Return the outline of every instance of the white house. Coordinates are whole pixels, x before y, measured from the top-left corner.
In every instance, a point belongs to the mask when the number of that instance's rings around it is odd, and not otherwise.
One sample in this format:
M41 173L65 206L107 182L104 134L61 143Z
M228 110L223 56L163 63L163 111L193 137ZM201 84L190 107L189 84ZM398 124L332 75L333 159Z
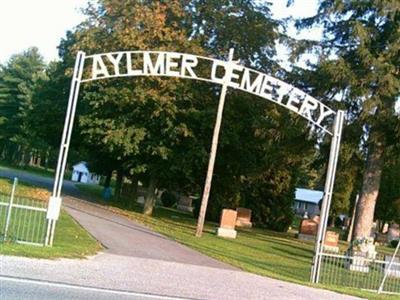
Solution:
M319 203L323 197L323 193L322 191L300 188L296 188L294 204L294 210L297 215L305 216L304 215L306 212L309 218L320 214Z
M99 184L101 176L90 172L87 166L87 162L78 162L80 163L74 165L73 168L72 176L71 180L74 181L78 182L95 184Z

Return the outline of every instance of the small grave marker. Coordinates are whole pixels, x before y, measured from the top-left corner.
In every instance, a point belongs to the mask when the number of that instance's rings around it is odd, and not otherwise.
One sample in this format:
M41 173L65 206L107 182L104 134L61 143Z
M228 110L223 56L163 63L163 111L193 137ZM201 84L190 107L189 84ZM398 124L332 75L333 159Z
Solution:
M235 210L227 209L223 209L221 215L220 222L220 226L217 230L217 235L222 237L229 238L236 238L237 234L235 227L236 223L237 213Z
M314 218L312 219L303 219L300 224L299 233L298 238L302 240L315 240L316 235L317 233L319 222L319 218Z
M396 258L395 257L389 271L389 264L392 259L392 256L390 255L385 255L385 262L388 264L385 264L385 272L386 274L387 272L389 277L393 277L400 278L400 258Z
M180 196L177 205L177 209L183 211L189 212L193 212L192 202L192 198L184 195L182 196Z
M251 228L252 227L251 218L252 210L250 209L238 207L236 210L237 212L236 226L239 227L247 228Z
M339 251L338 242L339 244L339 233L337 233L333 231L327 231L325 236L324 249L326 251L338 253Z

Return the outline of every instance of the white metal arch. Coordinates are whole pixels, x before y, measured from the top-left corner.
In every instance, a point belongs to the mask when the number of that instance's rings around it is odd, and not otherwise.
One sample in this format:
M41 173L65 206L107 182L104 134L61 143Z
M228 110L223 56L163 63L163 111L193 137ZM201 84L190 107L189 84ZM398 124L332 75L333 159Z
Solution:
M226 93L228 87L244 91L280 105L298 114L323 131L332 136L331 147L323 198L320 221L315 249L315 253L311 277L311 282L318 282L321 259L333 188L344 118L344 112L340 110L336 112L321 102L293 86L271 76L243 66L233 59L233 49L230 49L228 62L221 60L195 55L176 52L156 51L122 51L96 54L87 56L82 50L77 53L71 85L61 144L52 195L50 198L47 215L48 223L45 244L50 247L53 243L56 222L58 219L61 207L61 190L75 115L80 85L82 83L109 78L144 76L164 76L199 80L222 85L212 143L208 168L196 234L201 237L211 184ZM205 76L201 76L195 71L201 61L211 63L210 73ZM91 62L91 69L84 69L86 61ZM332 130L326 126L334 120Z
M120 51L118 52L103 53L86 56L82 55L85 62L87 61L91 62L91 71L84 75L80 82L89 82L109 78L148 76L172 77L198 80L223 85L225 80L228 87L244 91L273 102L290 110L302 116L315 126L332 135L331 131L321 124L330 116L335 116L336 112L321 102L290 84L286 83L281 80L253 69L242 66L236 61L231 60L227 61L196 55L188 54L177 52L155 51ZM211 69L208 77L196 75L196 67L198 67L202 60L211 63ZM141 60L141 67L134 69L131 62L137 59ZM225 71L223 76L218 76L216 70L222 67ZM154 55L156 59L154 62Z

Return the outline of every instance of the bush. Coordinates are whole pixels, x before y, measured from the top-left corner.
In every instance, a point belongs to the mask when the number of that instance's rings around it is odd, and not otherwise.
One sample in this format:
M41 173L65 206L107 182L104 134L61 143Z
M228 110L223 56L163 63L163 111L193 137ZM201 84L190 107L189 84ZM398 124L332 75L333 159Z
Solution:
M171 207L175 205L173 204L176 204L178 200L174 193L168 191L164 191L161 196L161 201L164 207Z
M392 240L390 243L390 245L394 248L396 248L398 244L400 241L398 240Z

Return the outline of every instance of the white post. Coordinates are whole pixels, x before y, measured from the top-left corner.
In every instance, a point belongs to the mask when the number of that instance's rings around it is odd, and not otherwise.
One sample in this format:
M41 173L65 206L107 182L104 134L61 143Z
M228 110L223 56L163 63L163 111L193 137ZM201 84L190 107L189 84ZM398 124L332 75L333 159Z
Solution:
M386 280L388 275L389 275L391 268L394 262L396 256L400 248L400 240L399 240L395 250L388 266L388 268L385 272L384 276L378 290L378 293L381 293L383 290L384 284Z
M318 228L317 239L315 245L315 256L314 256L311 274L311 281L314 283L318 283L319 279L319 271L320 271L323 247L327 225L333 190L340 146L342 130L343 126L344 118L344 111L339 110L337 113L334 124L333 137L332 137L329 160L328 165L325 186L324 191L324 195L322 203L320 221Z
M15 191L18 181L17 177L15 177L13 183L12 191L11 193L9 205L7 211L6 221L4 231L4 235L3 240L5 241L7 237L9 225L11 218L12 209L15 193Z
M198 220L196 231L196 236L201 237L202 235L206 213L211 186L216 154L218 145L219 135L222 119L225 100L227 90L228 86L228 82L227 78L232 70L227 66L225 72L226 72L223 81L222 89L220 95L216 121L214 129L211 148L209 162L201 204ZM229 52L229 57L228 62L232 63L233 61L234 49L231 48Z
M76 109L83 69L85 57L85 53L81 51L78 51L75 62L73 75L70 88L70 92L66 114L62 138L60 148L53 189L52 196L49 201L47 216L48 221L45 242L45 246L51 246L53 242L56 222L58 218L61 207L61 192L64 174L68 153Z

